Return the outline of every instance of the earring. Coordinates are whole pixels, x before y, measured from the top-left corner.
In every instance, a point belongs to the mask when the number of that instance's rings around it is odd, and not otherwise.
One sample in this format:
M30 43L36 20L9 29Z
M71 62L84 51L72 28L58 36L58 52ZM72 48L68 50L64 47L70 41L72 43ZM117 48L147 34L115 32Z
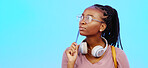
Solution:
M100 29L100 33L101 32L104 30Z

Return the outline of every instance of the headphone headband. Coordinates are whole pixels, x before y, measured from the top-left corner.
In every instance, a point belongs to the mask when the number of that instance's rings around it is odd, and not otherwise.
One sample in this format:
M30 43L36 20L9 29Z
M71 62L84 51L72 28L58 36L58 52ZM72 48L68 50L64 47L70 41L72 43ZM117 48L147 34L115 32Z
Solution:
M99 45L94 47L91 52L91 54L95 57L101 57L99 56L103 55L103 53L107 50L108 44L107 40L103 37L101 37L104 41L106 45L105 44L105 48L103 48L103 47ZM87 54L87 49L88 51L87 47L87 43L85 38L80 45L79 49L82 54Z
M104 49L104 51L106 51L108 44L107 40L103 37L101 38L104 39L106 45Z

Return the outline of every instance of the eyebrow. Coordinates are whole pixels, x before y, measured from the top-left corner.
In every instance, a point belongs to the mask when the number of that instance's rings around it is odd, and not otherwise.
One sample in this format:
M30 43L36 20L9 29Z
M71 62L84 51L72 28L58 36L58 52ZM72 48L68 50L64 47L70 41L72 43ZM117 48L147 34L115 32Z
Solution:
M90 16L95 17L93 15L89 14L87 14L87 16ZM82 14L83 16L85 15L83 14Z

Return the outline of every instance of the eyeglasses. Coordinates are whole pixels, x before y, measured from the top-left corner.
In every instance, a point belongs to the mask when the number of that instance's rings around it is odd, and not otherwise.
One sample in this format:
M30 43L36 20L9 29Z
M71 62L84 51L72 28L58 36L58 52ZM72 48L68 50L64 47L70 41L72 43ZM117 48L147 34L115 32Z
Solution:
M85 17L81 15L82 16L78 16L76 17L80 20L78 21L82 21L84 17L84 20L87 24L91 22L92 22L92 20L102 23L105 23L103 22L92 18L92 16L88 15Z

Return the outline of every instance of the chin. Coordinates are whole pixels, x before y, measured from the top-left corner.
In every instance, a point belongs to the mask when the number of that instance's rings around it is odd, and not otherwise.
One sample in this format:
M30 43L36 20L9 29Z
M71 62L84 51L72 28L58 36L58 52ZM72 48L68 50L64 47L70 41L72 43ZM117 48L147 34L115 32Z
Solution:
M80 35L85 36L87 35L80 33Z
M85 36L86 36L86 34L82 32L80 32L80 35Z
M85 36L92 36L98 34L96 33L88 33L80 32L80 35Z
M80 32L80 35L84 36L88 36L90 34Z

